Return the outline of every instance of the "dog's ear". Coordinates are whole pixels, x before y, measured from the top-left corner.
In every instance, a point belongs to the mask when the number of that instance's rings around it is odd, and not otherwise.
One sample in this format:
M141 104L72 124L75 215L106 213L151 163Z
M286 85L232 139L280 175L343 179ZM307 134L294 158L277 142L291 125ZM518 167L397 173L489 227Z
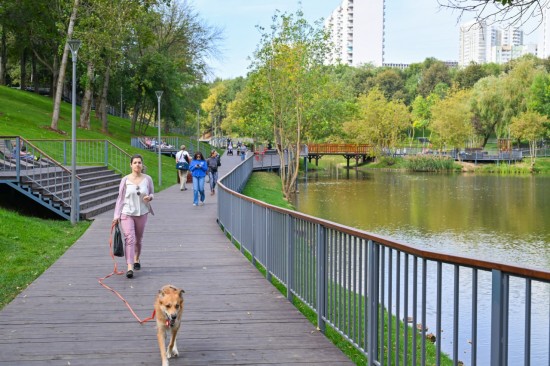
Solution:
M186 292L182 289L180 289L179 295L183 300L183 293L184 293Z

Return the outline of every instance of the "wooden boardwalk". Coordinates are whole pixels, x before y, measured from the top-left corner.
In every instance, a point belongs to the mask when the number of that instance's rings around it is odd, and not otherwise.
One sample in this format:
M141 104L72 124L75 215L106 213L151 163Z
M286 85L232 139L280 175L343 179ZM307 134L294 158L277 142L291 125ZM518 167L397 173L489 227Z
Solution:
M169 283L185 289L185 310L178 340L180 357L171 360L170 365L341 365L352 364L349 359L308 322L240 253L223 234L216 222L217 208L216 196L207 195L206 204L201 207L192 207L192 190L180 191L176 185L156 195L153 203L156 215L150 216L145 235L140 269L131 280L122 275L109 278L105 282L123 295L141 319L151 316L155 295L163 285ZM160 359L154 321L140 325L119 298L98 284L98 279L113 271L113 262L108 253L108 241L112 210L97 217L89 229L57 262L0 312L0 365L160 365ZM222 157L221 175L240 162L240 156ZM118 259L119 266L126 269L122 259Z

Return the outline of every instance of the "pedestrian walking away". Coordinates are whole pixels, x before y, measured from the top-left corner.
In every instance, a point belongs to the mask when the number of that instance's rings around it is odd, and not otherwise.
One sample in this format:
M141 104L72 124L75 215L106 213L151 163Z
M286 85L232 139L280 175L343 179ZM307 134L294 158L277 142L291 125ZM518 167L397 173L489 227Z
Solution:
M245 144L243 142L239 148L240 152L241 160L244 161L246 156L247 148Z
M151 203L154 197L154 187L152 178L148 175L143 173L143 159L141 155L137 154L131 157L131 173L122 178L119 188L119 192L115 207L113 223L119 223L125 239L125 257L127 265L126 277L131 279L134 275L134 270L141 270L140 257L142 246L142 241L149 212L154 215Z
M208 169L207 163L202 153L199 151L193 155L193 159L190 164L190 170L192 174L193 180L193 205L198 207L199 203L200 198L200 204L203 206L205 198L204 186L206 173Z
M181 145L180 147L180 151L176 154L176 162L181 163L187 163L187 167L188 167L191 159L189 154L186 150L186 146L185 145ZM180 191L184 191L187 190L186 185L188 170L189 169L178 169L178 174L180 182Z
M210 187L211 195L215 195L215 188L217 183L218 177L218 168L221 164L221 159L219 155L216 150L213 149L210 156L207 160L208 169L208 173L210 177Z

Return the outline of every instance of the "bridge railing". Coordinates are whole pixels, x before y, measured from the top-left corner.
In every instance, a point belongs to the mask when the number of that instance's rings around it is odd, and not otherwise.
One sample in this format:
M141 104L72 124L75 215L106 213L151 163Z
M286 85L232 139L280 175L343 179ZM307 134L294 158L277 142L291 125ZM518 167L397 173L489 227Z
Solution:
M317 144L307 144L307 149L308 153L317 153L340 154L348 154L352 153L361 154L374 154L374 148L372 145L362 144L338 144L322 143Z
M266 269L268 279L275 277L286 286L289 301L295 296L316 312L319 330L325 331L326 325L332 327L368 357L369 365L413 365L440 364L448 356L456 366L460 360L466 365L513 365L548 364L550 349L550 272L424 250L387 238L267 204L240 194L252 171L252 157L220 179L218 214L219 224L228 235ZM430 339L435 341L435 353L428 353Z

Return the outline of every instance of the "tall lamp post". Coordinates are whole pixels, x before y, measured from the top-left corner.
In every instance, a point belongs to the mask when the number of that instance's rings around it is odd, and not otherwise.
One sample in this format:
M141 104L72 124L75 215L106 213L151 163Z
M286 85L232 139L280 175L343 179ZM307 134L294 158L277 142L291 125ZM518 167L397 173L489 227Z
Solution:
M76 185L76 113L76 66L78 50L81 44L81 40L69 40L68 42L72 55L72 62L73 66L72 73L72 128L71 143L72 147L71 156L71 188L72 186L71 195L71 216L70 214L71 223L74 224L78 221L78 203Z
M199 124L200 118L200 110L201 109L197 108L197 150L196 150L197 152L200 151L199 141L200 135L200 122Z
M158 180L159 188L162 184L162 180L161 161L161 115L160 104L163 91L155 91L158 101L158 139L157 143L158 153Z

